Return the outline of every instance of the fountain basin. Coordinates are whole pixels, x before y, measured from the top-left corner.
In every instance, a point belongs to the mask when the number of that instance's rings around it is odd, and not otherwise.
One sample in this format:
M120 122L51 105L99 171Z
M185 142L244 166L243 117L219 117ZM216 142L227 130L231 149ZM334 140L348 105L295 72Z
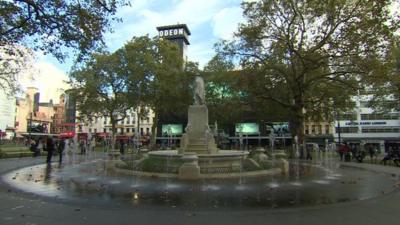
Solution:
M247 158L248 152L231 150L221 150L214 154L197 154L189 152L182 154L175 150L164 150L162 151L154 151L147 153L146 158L141 161L136 163L133 168L117 162L109 167L114 169L116 172L125 174L145 176L156 177L164 177L182 179L203 179L226 178L254 177L261 176L266 176L279 174L284 172L278 162L274 168L267 168L247 169L246 165L253 164L254 160ZM188 173L192 174L191 176L187 175Z

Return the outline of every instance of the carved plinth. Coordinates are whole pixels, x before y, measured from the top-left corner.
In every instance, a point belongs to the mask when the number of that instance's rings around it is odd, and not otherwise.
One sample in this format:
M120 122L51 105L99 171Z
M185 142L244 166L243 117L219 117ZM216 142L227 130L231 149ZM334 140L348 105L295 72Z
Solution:
M218 152L215 142L214 138L210 129L208 125L208 108L204 105L191 105L188 110L188 124L185 130L186 132L181 139L181 148L179 152L181 154L190 152L198 154L214 154Z

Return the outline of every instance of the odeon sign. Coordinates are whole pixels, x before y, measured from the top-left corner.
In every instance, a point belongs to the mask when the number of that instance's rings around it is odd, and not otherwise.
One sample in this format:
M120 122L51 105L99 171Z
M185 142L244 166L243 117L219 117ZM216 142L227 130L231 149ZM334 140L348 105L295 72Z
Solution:
M160 37L169 36L184 35L184 30L183 28L179 28L177 29L173 29L163 30L159 31L159 35Z

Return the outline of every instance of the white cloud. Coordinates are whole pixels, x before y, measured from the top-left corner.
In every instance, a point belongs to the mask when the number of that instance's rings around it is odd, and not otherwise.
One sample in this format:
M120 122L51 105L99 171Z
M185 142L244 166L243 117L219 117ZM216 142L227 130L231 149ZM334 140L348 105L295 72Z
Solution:
M50 63L43 61L39 61L29 70L21 80L21 85L25 91L27 87L35 87L39 89L40 95L40 102L48 102L51 98L54 103L58 103L60 94L65 90L69 88L69 84L64 83L69 80L68 76L54 65ZM32 74L33 80L29 78Z
M200 67L200 68L204 67L215 53L214 49L213 48L213 43L207 42L201 42L191 45L188 49L188 57L190 61L198 62Z
M232 39L234 33L237 29L239 23L244 21L244 19L242 15L242 9L239 7L231 7L229 8L225 8L220 11L216 14L214 15L212 25L213 23L213 34L217 37L223 39Z

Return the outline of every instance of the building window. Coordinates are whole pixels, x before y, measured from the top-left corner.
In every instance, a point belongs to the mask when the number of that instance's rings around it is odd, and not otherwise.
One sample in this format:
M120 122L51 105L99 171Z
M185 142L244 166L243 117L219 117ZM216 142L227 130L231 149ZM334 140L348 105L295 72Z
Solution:
M92 131L91 127L90 129L89 127L89 133L93 132Z
M106 124L107 118L105 115L104 119L103 124Z
M130 128L126 128L126 132L129 133L130 132Z
M130 116L127 116L127 124L130 124Z
M339 114L338 116L338 120L348 120L353 121L357 120L357 115L354 113L346 113L344 114Z
M144 133L144 129L142 128L140 128L140 134L143 135Z
M399 133L400 129L400 127L363 127L362 129L362 133Z
M316 132L316 125L312 125L312 127L311 134L315 134Z
M150 129L148 128L146 128L146 134L149 134L150 133Z
M105 127L104 129L103 127L103 132L106 133L107 132Z
M329 134L330 133L329 130L329 125L325 125L325 134Z
M358 127L341 127L340 129L340 133L358 133ZM336 132L337 134L339 130L337 126L336 128Z
M361 120L395 120L399 119L399 115L398 113L384 114L377 114L373 113L375 114L361 114Z

